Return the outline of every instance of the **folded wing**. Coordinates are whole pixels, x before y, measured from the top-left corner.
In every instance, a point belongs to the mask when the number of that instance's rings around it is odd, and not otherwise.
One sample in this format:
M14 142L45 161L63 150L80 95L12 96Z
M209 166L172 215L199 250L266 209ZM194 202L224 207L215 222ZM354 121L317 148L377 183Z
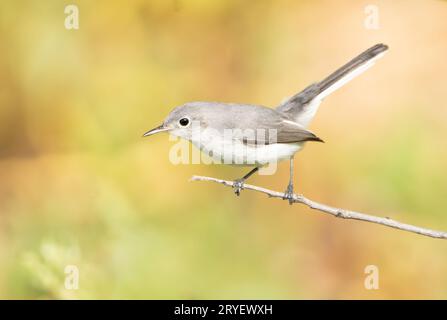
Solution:
M311 131L307 130L297 123L287 119L282 119L273 126L269 126L259 127L254 129L242 130L235 134L235 138L247 145L265 145L281 143L300 143L308 141L314 141L323 142L323 140L318 137L313 133Z

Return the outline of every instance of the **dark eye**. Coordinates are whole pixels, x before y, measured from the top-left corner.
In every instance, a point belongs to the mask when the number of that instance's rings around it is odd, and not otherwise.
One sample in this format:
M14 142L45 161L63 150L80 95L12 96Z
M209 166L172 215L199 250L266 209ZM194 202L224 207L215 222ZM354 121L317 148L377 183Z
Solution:
M182 118L179 120L179 124L184 127L186 127L189 123L190 122L188 118Z

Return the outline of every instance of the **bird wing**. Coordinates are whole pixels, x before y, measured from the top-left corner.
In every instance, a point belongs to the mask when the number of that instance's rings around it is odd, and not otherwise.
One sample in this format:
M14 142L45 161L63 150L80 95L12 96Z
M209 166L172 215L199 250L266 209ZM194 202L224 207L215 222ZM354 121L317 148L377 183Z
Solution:
M212 108L206 109L209 113L207 116L207 127L216 129L224 135L229 135L224 139L231 139L249 145L262 145L280 143L296 143L308 141L322 141L316 135L285 115L273 109L262 106L252 105L234 104L216 103Z
M258 122L257 128L253 128L241 130L239 132L235 131L235 138L247 145L266 145L280 143L297 143L309 141L315 141L324 142L320 138L310 131L303 128L302 126L295 122L284 118L280 118L276 121L270 121L262 123L263 122Z
M281 123L280 128L277 132L277 143L293 143L309 141L315 141L322 142L324 141L315 135L315 134L308 130L303 128L302 126L297 123L293 121L287 120L282 120Z

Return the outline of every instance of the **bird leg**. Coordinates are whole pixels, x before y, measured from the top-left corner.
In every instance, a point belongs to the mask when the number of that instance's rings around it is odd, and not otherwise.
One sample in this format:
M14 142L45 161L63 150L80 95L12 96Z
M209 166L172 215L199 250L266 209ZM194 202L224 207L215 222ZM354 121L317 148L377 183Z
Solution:
M243 183L252 175L259 170L259 167L256 167L246 174L246 175L239 179L237 179L234 181L233 182L233 188L236 195L239 196L241 191L243 188Z
M288 200L290 205L294 204L293 203L293 197L294 193L293 188L294 190L293 183L293 164L294 158L293 155L290 159L290 170L289 183L283 197L284 200Z

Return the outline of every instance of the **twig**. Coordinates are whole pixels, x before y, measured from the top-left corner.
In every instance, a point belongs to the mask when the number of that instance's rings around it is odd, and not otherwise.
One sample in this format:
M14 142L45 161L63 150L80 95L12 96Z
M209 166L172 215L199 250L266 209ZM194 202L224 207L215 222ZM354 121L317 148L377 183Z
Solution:
M447 239L447 232L437 231L403 223L388 218L378 217L362 213L333 207L313 201L301 195L294 194L292 201L295 203L301 203L311 208L334 216L340 218L347 219L351 219L370 222L418 234L434 238ZM248 184L244 184L242 188L266 194L270 197L277 198L283 198L285 193L274 191L260 187ZM208 181L222 184L229 187L233 187L233 183L234 182L215 178L202 176L193 176L190 181Z

